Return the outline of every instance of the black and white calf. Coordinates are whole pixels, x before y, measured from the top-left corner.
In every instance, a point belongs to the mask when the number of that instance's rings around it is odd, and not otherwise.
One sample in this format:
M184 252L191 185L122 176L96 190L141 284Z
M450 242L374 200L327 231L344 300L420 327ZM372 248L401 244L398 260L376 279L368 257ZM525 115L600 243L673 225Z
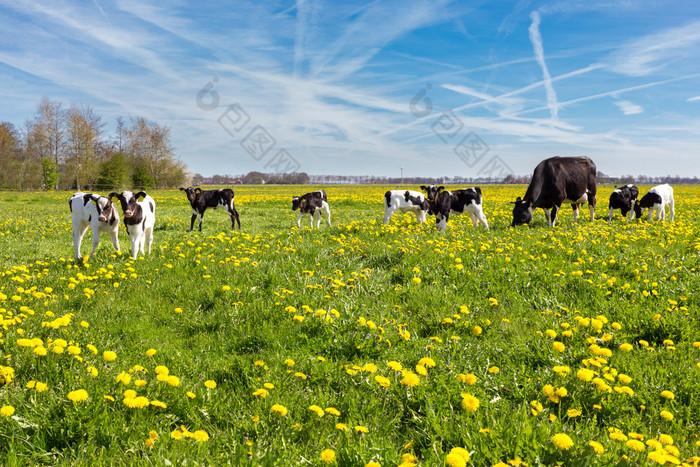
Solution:
M669 213L670 217L669 221L673 222L675 213L674 206L674 192L672 187L666 183L652 188L635 204L634 209L637 218L641 217L645 209L649 209L648 216L648 221L651 221L653 213L656 212L656 220L665 220L665 206L669 206L670 211Z
M519 196L514 203L512 227L531 222L533 210L538 207L543 209L549 226L553 227L557 218L557 214L562 204L571 204L574 214L574 222L578 222L579 205L588 203L590 211L590 221L594 222L594 215L597 185L596 181L597 169L591 158L584 157L553 157L540 162L535 168L531 182L522 200Z
M100 241L99 236L100 232L104 232L109 233L113 244L116 250L120 251L118 237L119 217L116 208L107 197L101 196L96 194L79 192L74 194L69 200L69 205L71 213L75 259L81 259L80 249L82 240L89 226L92 230L93 236L93 247L91 255L94 255L98 246Z
M385 211L383 223L387 225L394 212L397 211L404 213L409 211L414 213L418 223L424 223L426 219L426 214L429 209L429 202L423 194L415 191L403 190L391 190L386 192L384 196L385 202Z
M231 229L233 230L237 221L239 230L241 227L239 214L235 208L234 201L234 191L228 188L217 190L201 190L201 188L195 188L189 187L187 188L180 188L180 191L184 191L191 205L193 211L190 230L192 230L196 219L199 221L199 231L202 231L202 222L204 213L207 208L217 209L223 207L230 216L232 223Z
M124 222L126 229L131 241L131 248L133 260L137 258L139 251L145 255L144 248L144 243L149 255L151 252L151 247L153 239L153 230L155 222L155 203L153 199L143 191L134 194L129 191L125 191L119 194L115 192L110 193L109 198L116 196L120 201L124 216ZM143 197L143 201L138 201L139 197Z
M629 212L629 221L634 217L634 209L639 193L638 187L631 184L629 184L618 188L617 188L611 193L609 201L609 222L612 221L613 213L614 209L620 209L624 218Z
M468 213L475 228L479 221L488 230L488 223L483 212L482 203L482 195L480 187L475 187L451 191L445 190L443 186L437 187L434 185L419 187L428 194L427 195L430 205L430 213L435 214L436 218L437 229L443 231L446 227L450 215L455 214Z
M303 215L308 214L310 219L311 228L313 229L313 221L316 214L318 214L317 225L317 229L320 228L320 224L322 216L322 212L326 213L327 220L329 227L331 226L330 215L330 211L326 193L322 190L318 190L301 196L296 196L292 198L292 209L295 210L299 209L300 211L297 222L297 227L300 227L300 221Z

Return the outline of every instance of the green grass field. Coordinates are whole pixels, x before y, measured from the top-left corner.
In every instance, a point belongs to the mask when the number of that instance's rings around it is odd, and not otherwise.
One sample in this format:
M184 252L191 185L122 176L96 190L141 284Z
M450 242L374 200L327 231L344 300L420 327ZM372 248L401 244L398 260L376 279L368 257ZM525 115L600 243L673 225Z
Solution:
M105 235L95 256L75 264L67 193L0 193L0 462L4 465L336 465L348 466L447 465L502 465L697 465L700 460L700 280L699 188L676 186L676 222L624 222L618 212L612 224L604 221L611 187L599 187L598 219L592 225L585 214L575 226L570 209L562 209L557 227L548 229L540 209L530 226L511 229L511 201L526 191L524 186L483 186L484 210L492 230L473 229L468 217L452 216L444 233L436 232L434 218L419 226L412 215L395 214L388 226L382 226L384 187L327 187L334 227L311 231L306 218L297 230L290 197L316 187L245 186L235 189L243 230L229 231L230 220L222 210L206 212L202 233L188 231L191 209L180 191L154 192L157 220L152 254L132 262L126 232L120 227L121 256ZM82 254L91 252L90 231L83 242Z

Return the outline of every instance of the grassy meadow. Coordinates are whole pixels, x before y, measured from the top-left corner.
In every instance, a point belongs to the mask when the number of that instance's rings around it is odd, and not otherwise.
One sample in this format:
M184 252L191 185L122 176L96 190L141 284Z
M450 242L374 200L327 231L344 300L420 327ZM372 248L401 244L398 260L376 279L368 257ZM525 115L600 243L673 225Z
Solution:
M510 229L512 199L525 193L525 186L483 186L484 210L491 229L473 228L467 215L451 217L446 232L436 232L434 218L419 226L412 215L397 214L383 227L383 194L389 186L326 186L334 225L311 231L306 217L298 230L290 198L317 187L243 186L234 188L243 230L232 230L225 211L206 211L202 232L188 232L191 210L182 191L153 192L157 217L152 255L131 261L125 228L120 227L121 256L104 234L96 256L74 262L67 193L0 193L0 462L4 465L338 465L342 466L697 465L700 460L700 220L700 187L675 186L676 218L673 223L624 222L618 211L612 223L605 222L611 185L599 187L597 220L591 225L584 207L578 226L572 223L571 208L562 208L556 228L548 228L540 209L531 225ZM84 256L91 251L91 230L81 245Z

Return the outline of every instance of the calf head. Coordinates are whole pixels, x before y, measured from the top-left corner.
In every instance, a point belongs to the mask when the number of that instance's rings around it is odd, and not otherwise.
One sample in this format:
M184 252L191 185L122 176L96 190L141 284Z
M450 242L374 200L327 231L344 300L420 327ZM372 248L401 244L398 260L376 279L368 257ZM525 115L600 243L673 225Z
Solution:
M188 200L191 204L195 199L198 193L196 190L200 190L201 193L201 189L198 189L200 188L195 189L191 187L184 188L180 187L179 191L184 191L186 195Z
M652 208L656 204L662 204L662 199L660 195L656 193L646 193L641 199L636 201L634 208L636 218L642 217L643 209Z
M101 222L108 222L112 218L114 206L111 202L111 200L103 196L100 196L96 194L87 194L83 196L84 205L88 205L91 201L96 208L98 213L98 220Z
M529 201L522 200L519 196L514 203L513 201L514 206L513 211L513 220L511 226L513 227L518 225L527 224L531 221L532 217L532 212L533 210Z
M435 201L437 197L438 193L443 192L441 191L445 190L444 186L437 187L434 185L426 186L422 185L421 187L420 185L421 190L426 192L427 197L430 202Z
M294 196L292 199L292 211L302 208L305 204L305 199L304 197Z
M115 192L110 193L109 197L110 201L112 197L115 196L119 199L125 218L129 218L134 215L134 211L136 210L138 198L147 196L147 194L142 191L135 194L129 191L125 191L119 194Z

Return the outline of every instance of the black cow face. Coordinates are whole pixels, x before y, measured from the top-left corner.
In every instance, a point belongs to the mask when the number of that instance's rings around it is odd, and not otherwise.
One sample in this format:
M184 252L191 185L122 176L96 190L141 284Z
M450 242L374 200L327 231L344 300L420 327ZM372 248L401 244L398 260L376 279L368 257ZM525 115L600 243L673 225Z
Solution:
M181 186L180 191L184 191L191 204L194 199L195 199L196 195L196 191L193 187L183 188Z
M141 196L146 197L146 192L140 192L134 195L131 191L125 191L120 194L118 194L115 192L110 193L109 197L110 199L115 195L119 200L124 214L125 220L133 216L136 210L138 198Z
M303 197L294 196L292 199L292 209L293 211L299 209L301 205L303 198Z
M436 187L435 185L432 185L428 186L420 186L421 190L425 191L427 196L428 201L434 201L436 198L438 193L444 190L444 186Z
M525 224L529 224L532 219L532 208L529 202L523 201L519 196L514 203L513 214L513 220L511 225L512 227Z

